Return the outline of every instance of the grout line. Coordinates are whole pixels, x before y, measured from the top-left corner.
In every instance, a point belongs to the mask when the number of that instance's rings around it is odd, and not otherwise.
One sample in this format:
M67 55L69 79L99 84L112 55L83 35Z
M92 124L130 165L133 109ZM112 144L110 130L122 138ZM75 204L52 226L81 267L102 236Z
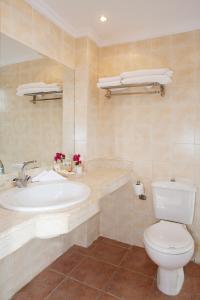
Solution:
M68 278L66 276L52 291L47 295L48 296L44 298L44 300L48 300L49 298L57 288L61 286Z
M60 275L64 275L64 277L65 277L69 276L64 273L60 272L55 269L51 268L49 268L49 270Z
M79 263L74 267L72 269L68 274L69 278L71 274L76 268L78 268L81 264L81 263L85 261L86 259L84 256Z
M105 240L109 238L107 238L102 236L102 242L109 244L113 246L119 247L125 249L129 250L132 246L133 245L126 244L129 246L127 247L120 245L116 245L118 244L114 243L119 241L115 240L117 241L113 240L114 241L111 240L107 241ZM120 241L118 242L120 243Z
M122 262L125 258L127 255L128 257L129 249L127 249L127 250L124 254L120 261L118 266L120 266Z
M150 278L154 280L155 280L156 276L156 274L151 276L151 275L146 274L142 272L136 271L126 267L122 266L122 264L123 260L127 257L125 256L128 256L128 253L129 251L127 251L122 258L119 265L118 264L118 268L121 268L137 274ZM128 249L130 250L130 248Z
M93 286L85 282L80 281L77 279L70 276L69 275L69 279L72 279L70 280L75 281L82 285L86 286L93 289L97 290L97 291L105 293L105 291L96 287Z
M111 293L106 291L93 286L85 282L83 282L75 278L69 276L68 279L72 279L71 280L76 282L87 287L94 289L102 293L103 294L108 294L115 297L117 299L122 300L122 298L120 298L117 296ZM102 296L101 293L100 296ZM96 299L98 300L100 298ZM112 274L111 277L112 279Z
M104 293L114 297L116 299L120 300L124 300L124 298L119 297L109 292Z
M126 254L127 254L129 249L130 249L132 248L127 248L119 246L118 246L111 244L112 246L117 247L123 248L125 250L126 248L126 251L122 257L119 263L118 264L114 264L110 262L108 262L102 259L97 258L93 256L91 255L93 254L86 254L83 256L90 258L91 258L97 261L106 263L115 267L119 267ZM95 245L94 249L91 250L97 249L95 248L99 245ZM107 243L105 244L109 244L111 243Z
M157 279L156 278L156 274L152 276L141 272L130 269L126 267L119 266L119 267L117 268L122 269L132 272L130 273L134 273L142 276L147 277L153 280Z
M115 270L107 283L104 288L106 293L107 292L110 293L107 291L106 291L110 283L113 279L118 270Z
M97 258L93 256L87 256L87 258L93 259L93 260L107 264L117 268L118 267L120 266L118 264L114 264L106 261L102 259Z
M110 264L107 265L110 265L116 269L114 270L113 271L113 272L107 280L107 284L106 282L103 287L100 289L91 285L84 281L80 281L80 280L74 277L73 278L72 272L70 272L69 277L70 278L77 281L77 282L82 283L96 289L101 291L105 293L106 291L106 287L108 283L109 282L110 282L113 276L113 274L117 272L117 267ZM100 262L102 261L97 261L99 260L94 259L95 261ZM75 268L77 268L81 265L79 265ZM91 256L90 259L93 259ZM74 268L73 272L75 270Z
M74 267L73 267L71 271L67 274L60 272L55 269L51 268L49 268L50 270L55 272L61 275L65 275L63 276L67 277L73 272L75 268L79 266L86 258L83 256L80 262ZM71 256L70 254L69 256Z
M99 295L99 297L95 300L100 300L103 298L101 297L105 295L109 295L115 298L113 299L116 300L114 299L118 300L124 300L124 298L119 298L119 297L108 292L103 292L103 293Z

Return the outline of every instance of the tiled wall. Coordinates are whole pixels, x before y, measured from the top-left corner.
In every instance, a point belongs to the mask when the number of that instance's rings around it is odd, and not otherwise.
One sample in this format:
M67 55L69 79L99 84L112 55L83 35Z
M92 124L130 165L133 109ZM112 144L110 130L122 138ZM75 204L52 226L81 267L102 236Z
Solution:
M75 43L75 39L64 31L54 24L48 19L35 10L24 0L0 0L0 28L1 32L20 42L49 57L56 60L61 63L73 69L75 65L74 51Z
M151 215L147 212L144 212L144 201L139 201L134 195L132 185L133 184L129 183L122 187L118 190L103 198L100 203L101 208L100 221L100 234L106 237L110 238L130 244L134 245L143 246L142 240L143 232L144 228L155 222L154 218L149 216Z
M166 94L164 98L152 95L134 96L116 96L110 99L104 98L104 92L100 91L100 139L99 156L120 161L114 165L121 165L121 161L133 169L135 180L139 179L144 183L147 194L147 201L141 201L142 209L139 214L136 210L130 218L135 219L140 219L139 225L137 226L141 242L143 229L148 226L153 217L152 204L152 198L150 185L152 181L164 179L168 180L172 177L189 180L195 183L200 188L200 86L199 82L200 74L200 30L187 33L180 34L104 48L100 49L99 72L100 77L120 74L121 72L138 69L168 67L174 71L173 82L166 88ZM197 193L195 217L191 230L196 242L196 257L200 263L200 199ZM121 219L122 223L128 219ZM123 199L120 204L123 208Z
M96 159L98 156L97 129L98 131L98 103L99 99L98 95L98 90L96 86L98 75L98 58L99 50L94 42L87 38L81 38L76 40L76 55L75 86L75 146L76 152L81 153L84 160Z
M52 60L46 58L5 66L0 69L0 75L1 79L0 84L1 93L0 98L0 148L1 158L5 166L7 172L12 169L12 164L35 159L41 164L48 165L52 163L54 153L62 150L62 116L63 106L62 101L47 101L34 104L30 102L31 98L26 96L22 97L16 96L16 89L18 85L30 82L36 82L40 81L50 83L54 82L63 83L63 79L66 68ZM74 72L69 69L67 76L69 83ZM66 124L65 128L70 130ZM72 134L68 133L70 139Z

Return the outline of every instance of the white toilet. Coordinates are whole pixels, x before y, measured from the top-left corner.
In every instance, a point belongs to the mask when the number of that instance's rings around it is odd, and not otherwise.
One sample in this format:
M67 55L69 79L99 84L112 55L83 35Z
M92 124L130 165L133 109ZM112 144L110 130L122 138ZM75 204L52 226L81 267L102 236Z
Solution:
M158 265L157 278L157 286L160 291L168 295L177 295L181 290L184 280L184 273L183 268L192 258L194 251L194 242L192 237L188 231L185 224L191 224L193 220L195 201L196 189L194 185L187 183L161 181L163 182L156 182L152 184L153 194L153 200L155 217L161 220L157 223L152 225L145 230L144 235L144 243L146 251L150 258Z

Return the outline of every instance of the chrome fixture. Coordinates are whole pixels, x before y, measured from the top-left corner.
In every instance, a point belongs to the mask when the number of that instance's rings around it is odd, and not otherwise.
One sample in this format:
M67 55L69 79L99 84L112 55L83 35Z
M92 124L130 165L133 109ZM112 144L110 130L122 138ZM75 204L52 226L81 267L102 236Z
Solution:
M5 173L5 169L3 164L1 160L0 161L0 175L6 174Z
M29 100L34 104L38 103L36 102L44 101L61 100L62 100L63 91L53 91L49 92L42 92L28 93L23 95L25 96L29 96L33 97L32 100ZM48 96L48 98L43 98L46 96Z
M25 167L30 164L36 163L38 161L34 160L31 160L33 161L28 161L23 163L21 169L20 169L18 178L14 178L13 181L16 185L16 186L20 188L25 187L26 187L31 178L31 176L25 174Z
M118 95L133 95L152 94L158 94L163 97L165 96L165 86L159 83L155 82L146 82L148 83L130 84L125 84L121 83L120 85L116 86L101 87L101 89L107 90L106 91L105 97L110 98L113 96ZM143 88L143 90L137 90L137 88ZM135 91L132 91L131 88L135 88ZM124 89L126 89L128 90L124 92Z

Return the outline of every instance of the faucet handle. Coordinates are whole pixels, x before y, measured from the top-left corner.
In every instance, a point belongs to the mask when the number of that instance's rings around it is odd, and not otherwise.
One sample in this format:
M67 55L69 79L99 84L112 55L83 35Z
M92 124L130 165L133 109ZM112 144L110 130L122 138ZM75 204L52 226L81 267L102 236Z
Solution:
M172 177L170 180L172 182L176 182L176 179Z
M0 161L0 175L3 174L5 174L5 171L4 166L1 160Z
M22 168L29 164L36 163L38 161L34 160L30 160L32 161L27 161L23 162L22 167Z

